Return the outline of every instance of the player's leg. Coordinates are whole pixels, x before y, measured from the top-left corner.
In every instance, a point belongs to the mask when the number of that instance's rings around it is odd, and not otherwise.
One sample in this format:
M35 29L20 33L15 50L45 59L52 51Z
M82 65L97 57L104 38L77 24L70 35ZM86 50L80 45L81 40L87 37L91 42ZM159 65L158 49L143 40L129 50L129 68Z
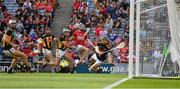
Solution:
M90 60L94 60L95 62L90 66L89 70L95 72L100 72L100 68L98 67L103 63L98 59L96 54L94 54L90 59Z
M42 65L42 69L44 69L47 65L48 64L52 65L50 66L55 66L55 63L51 61L54 60L52 58L54 57L51 57L51 54L43 51L44 57L42 60L36 62L36 64L38 64Z
M58 67L60 63L60 57L56 57L55 66Z
M53 58L51 50L45 49L43 49L43 52L45 56L44 60L49 64L52 66L55 66L55 63L53 61L54 58Z
M47 54L45 58L46 58L46 61L50 63L51 62L53 62L53 59L52 54Z
M92 58L90 58L89 61L89 66L88 64L89 67L93 65L96 61Z
M88 69L91 71L96 72L100 72L100 67L99 69L100 64L95 63Z
M53 72L57 72L58 68L60 64L61 56L62 58L62 52L61 54L60 49L56 49L56 55L55 53L56 57L55 62L53 67L52 65L53 70L55 71Z
M72 60L69 59L68 58L69 62L70 73L74 73L74 68L75 70L74 63Z
M52 66L55 66L55 63L53 61L53 57L51 53L50 53L46 55L45 58L46 62Z
M79 55L80 61L76 64L80 64L83 63L83 60L84 62L87 56L88 56L89 50L88 48L81 45L78 45L77 50L78 48L77 52L78 50L80 54Z
M18 59L14 58L11 63L10 68L15 68L16 65L18 61Z
M17 50L15 50L12 55L12 56L16 58L20 58L23 64L27 66L31 66L30 65L28 61L28 58L24 53Z
M59 49L56 49L56 57L55 66L58 67L60 63L60 54Z
M35 62L35 64L43 65L42 66L43 69L47 64L48 59L46 57L47 53L46 49L42 48L43 58L38 60L38 61ZM38 50L41 50L41 44L38 44L37 47Z
M74 73L75 66L73 57L71 56L74 55L70 52L67 52L65 55L65 56L67 59L69 63L69 66L68 66L70 70L70 73Z
M25 68L27 72L35 72L35 70L31 68L26 55L24 53L17 50L13 50L15 51L11 52L12 54L13 59L14 58L12 61L10 68L8 71L8 73L11 73L13 68L15 67L18 61L18 60L22 60L21 61L26 67Z
M60 63L60 59L66 54L66 51L63 51L59 49L57 49L56 52L56 59L55 66L58 67Z
M10 67L7 72L8 73L13 73L13 69L14 69L18 61L18 59L16 58L14 58L11 63Z
M52 66L53 70L56 72L57 72L57 70L60 64L60 57L56 56L56 60L55 61L54 66Z

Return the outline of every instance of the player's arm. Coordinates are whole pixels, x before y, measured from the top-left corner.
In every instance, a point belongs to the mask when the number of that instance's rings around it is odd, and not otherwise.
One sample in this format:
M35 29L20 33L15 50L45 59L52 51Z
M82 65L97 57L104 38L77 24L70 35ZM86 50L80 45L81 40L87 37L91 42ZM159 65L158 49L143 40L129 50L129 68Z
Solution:
M66 42L64 41L62 41L62 45L66 46L67 47L68 46Z
M58 49L59 44L59 40L57 39L55 40L56 44L56 48L55 46L56 52L60 51Z
M17 46L17 45L10 41L10 36L6 34L5 33L2 40L10 45L14 48L18 47Z
M71 49L75 47L69 45L67 42L68 41L62 41L62 45L64 45L66 47Z
M102 51L101 53L98 46L95 46L95 52L100 55L104 53Z

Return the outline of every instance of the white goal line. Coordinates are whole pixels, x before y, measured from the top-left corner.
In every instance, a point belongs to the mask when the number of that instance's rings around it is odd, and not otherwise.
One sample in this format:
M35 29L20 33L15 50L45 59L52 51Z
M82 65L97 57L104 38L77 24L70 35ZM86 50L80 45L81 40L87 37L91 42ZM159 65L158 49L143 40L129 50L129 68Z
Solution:
M127 77L129 78L124 78L117 81L112 84L109 85L102 89L112 89L112 88L121 84L133 78Z

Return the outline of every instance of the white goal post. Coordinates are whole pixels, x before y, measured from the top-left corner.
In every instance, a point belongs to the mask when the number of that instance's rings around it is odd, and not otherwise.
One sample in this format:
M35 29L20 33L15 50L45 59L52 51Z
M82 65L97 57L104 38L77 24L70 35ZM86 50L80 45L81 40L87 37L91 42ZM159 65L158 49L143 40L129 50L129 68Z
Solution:
M179 26L180 22L176 22L176 25L174 19L178 19L173 17L173 11L176 11L176 8L173 9L172 6L168 6L174 2L176 3L180 1L180 0L130 0L130 17L129 24L130 22L129 28L130 26L129 35L129 77L147 75L152 75L163 76L161 75L168 77L179 75L178 70L179 70L178 61L176 63L171 60L175 56L172 56L172 53L168 51L170 43L171 42L172 44L172 39L175 39L173 33L177 33L173 29L173 27L177 27L175 28L178 29L180 25ZM154 57L155 53L153 53L157 50L158 50L162 51L160 52L162 57L158 59ZM135 68L133 66L133 55L137 56L136 57ZM171 36L167 36L168 38L166 41L166 35L170 35ZM152 53L148 55L149 51L152 51ZM135 54L134 51L134 47L135 47ZM143 36L140 35L144 34L143 35ZM150 47L150 49L147 48ZM146 52L141 52L144 51ZM163 56L166 55L165 57Z

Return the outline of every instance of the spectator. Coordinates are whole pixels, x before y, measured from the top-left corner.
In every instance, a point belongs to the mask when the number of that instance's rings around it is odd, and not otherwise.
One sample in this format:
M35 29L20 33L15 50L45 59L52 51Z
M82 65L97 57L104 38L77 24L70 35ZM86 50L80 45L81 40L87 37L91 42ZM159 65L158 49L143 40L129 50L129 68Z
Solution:
M158 71L158 69L160 65L160 61L162 57L162 56L161 52L159 48L156 48L156 49L153 54L155 55L153 55L154 57L154 72L157 73Z
M100 36L100 32L103 31L104 31L104 30L101 24L98 24L98 25L95 30L96 39L97 38Z
M108 32L112 30L113 24L113 20L109 14L108 17L109 18L107 18L104 26L106 31L108 31Z
M31 4L30 0L26 0L23 5L24 8L27 9L32 9L32 2Z
M115 16L116 11L115 5L113 4L111 4L107 9L108 14L110 14L114 20L115 19L117 18L115 17L116 15Z
M21 20L18 20L16 27L16 28L18 32L22 33L25 28L24 27L23 22L22 24Z
M1 6L0 9L0 21L1 23L4 19L4 15L3 14Z
M78 19L75 24L74 26L77 28L81 26L83 23L81 23L80 19Z

